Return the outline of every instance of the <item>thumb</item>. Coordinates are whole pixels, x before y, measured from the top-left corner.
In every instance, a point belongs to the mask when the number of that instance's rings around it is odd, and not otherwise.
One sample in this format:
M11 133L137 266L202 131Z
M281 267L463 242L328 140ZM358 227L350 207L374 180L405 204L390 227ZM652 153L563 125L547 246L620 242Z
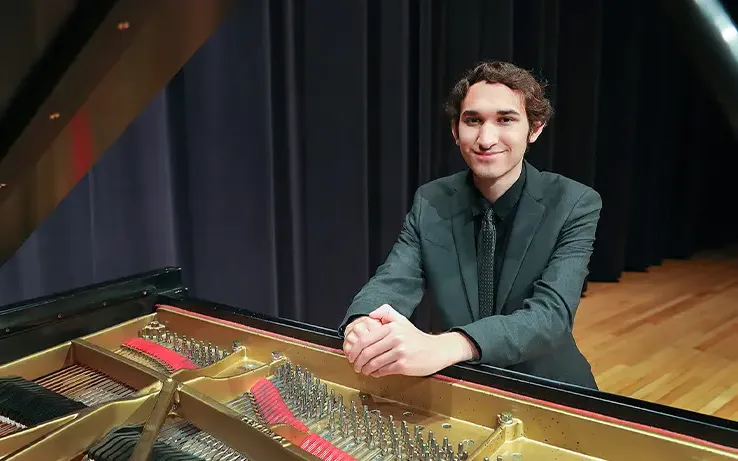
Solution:
M404 316L403 316L388 304L384 304L378 308L374 311L368 315L372 318L380 321L384 324L406 320Z

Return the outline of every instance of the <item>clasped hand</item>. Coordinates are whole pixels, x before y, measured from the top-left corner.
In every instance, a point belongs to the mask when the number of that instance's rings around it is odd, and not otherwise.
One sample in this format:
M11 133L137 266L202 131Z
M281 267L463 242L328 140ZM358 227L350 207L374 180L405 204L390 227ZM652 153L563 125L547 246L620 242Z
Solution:
M454 353L454 341L458 339L447 334L436 336L420 331L407 318L396 311L385 303L367 316L363 316L350 323L346 328L343 350L356 372L375 377L397 374L425 377L466 358L457 356L459 348Z

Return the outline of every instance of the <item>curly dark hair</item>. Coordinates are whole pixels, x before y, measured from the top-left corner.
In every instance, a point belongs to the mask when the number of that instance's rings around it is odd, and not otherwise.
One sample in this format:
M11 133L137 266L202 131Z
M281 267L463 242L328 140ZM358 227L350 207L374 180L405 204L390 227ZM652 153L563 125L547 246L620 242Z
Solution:
M544 94L545 82L537 79L528 71L508 62L498 61L480 62L474 67L466 71L460 80L452 88L445 106L445 111L452 122L459 122L461 104L471 86L481 81L504 84L514 91L519 91L524 96L526 114L532 130L538 121L543 124L548 122L553 113L553 109L551 104Z

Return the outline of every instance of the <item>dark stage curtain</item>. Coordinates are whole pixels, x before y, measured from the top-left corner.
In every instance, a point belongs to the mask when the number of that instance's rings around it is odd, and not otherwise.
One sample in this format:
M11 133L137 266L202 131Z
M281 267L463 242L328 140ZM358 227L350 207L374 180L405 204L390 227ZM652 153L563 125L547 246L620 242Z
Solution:
M0 305L168 265L181 265L193 295L255 311L336 327L351 299L383 260L396 237L417 185L464 168L441 108L447 92L463 70L481 59L511 60L545 77L557 112L527 158L540 169L558 172L597 188L605 201L589 280L616 281L624 270L644 270L668 257L688 257L699 249L726 244L736 233L728 223L733 205L736 144L717 105L677 46L674 31L656 7L640 1L467 0L461 1L379 0L243 0L233 15L153 101L51 216L0 270Z

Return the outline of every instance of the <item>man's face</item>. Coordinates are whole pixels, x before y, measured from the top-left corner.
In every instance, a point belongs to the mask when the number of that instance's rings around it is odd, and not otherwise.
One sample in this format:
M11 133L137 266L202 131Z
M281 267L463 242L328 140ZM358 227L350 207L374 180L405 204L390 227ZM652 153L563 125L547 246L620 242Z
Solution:
M459 122L453 126L453 133L465 161L478 179L496 181L520 165L529 142L535 142L544 126L538 126L531 130L527 118L522 94L515 92L505 85L497 83L478 82L470 87L461 105Z

